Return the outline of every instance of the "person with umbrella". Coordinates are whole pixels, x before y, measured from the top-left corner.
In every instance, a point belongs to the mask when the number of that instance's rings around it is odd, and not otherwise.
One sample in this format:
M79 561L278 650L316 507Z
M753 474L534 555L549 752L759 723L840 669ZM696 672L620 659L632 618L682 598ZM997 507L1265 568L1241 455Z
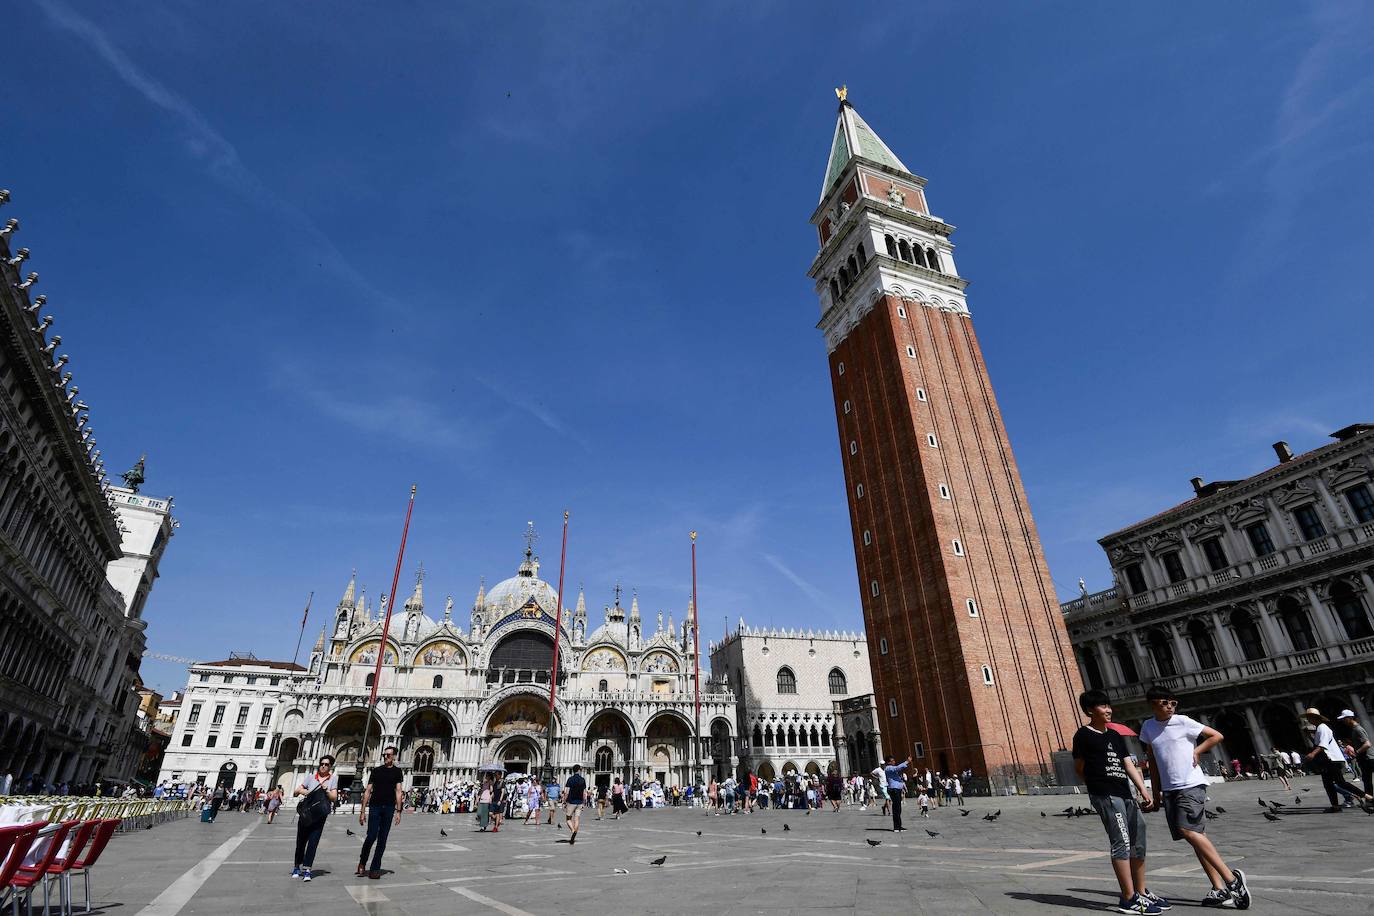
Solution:
M1077 774L1087 788L1090 803L1101 819L1109 840L1111 864L1120 889L1120 898L1115 910L1122 913L1159 914L1169 907L1168 902L1147 890L1145 879L1146 827L1142 813L1152 807L1142 777L1125 743L1125 735L1135 736L1135 731L1111 721L1113 711L1107 694L1100 690L1090 690L1080 694L1080 706L1089 721L1074 734L1072 752Z

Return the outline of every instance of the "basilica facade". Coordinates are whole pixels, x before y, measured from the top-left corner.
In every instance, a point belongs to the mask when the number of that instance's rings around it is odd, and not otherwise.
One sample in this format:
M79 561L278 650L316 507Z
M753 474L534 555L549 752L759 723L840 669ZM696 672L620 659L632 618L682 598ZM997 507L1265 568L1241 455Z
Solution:
M480 767L497 763L508 771L541 772L547 762L560 778L580 763L594 782L609 784L614 777L656 779L667 785L690 783L698 760L704 776L722 775L736 767L735 698L726 685L701 682L699 720L695 706L697 669L691 608L682 622L642 619L637 596L626 611L617 592L598 627L589 623L585 595L579 594L574 610L562 607L556 589L539 577L539 560L528 545L515 576L478 591L466 626L453 619L453 599L448 599L438 620L427 614L422 574L382 640L385 595L374 610L352 579L312 652L307 672L291 675L281 695L280 725L269 750L275 781L289 787L325 753L335 754L342 786L357 778L366 731L366 762L375 762L381 745L396 744L408 787L435 786L474 778ZM378 695L370 726L367 709L379 654L383 656ZM557 651L557 686L551 721L550 694ZM545 756L553 726L552 757Z

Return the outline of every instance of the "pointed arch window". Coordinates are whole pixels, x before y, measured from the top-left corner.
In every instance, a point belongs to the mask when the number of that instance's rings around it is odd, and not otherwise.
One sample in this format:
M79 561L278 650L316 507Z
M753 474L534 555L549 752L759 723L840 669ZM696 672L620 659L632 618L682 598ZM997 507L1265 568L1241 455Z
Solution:
M796 694L797 690L797 681L794 673L789 667L782 667L777 674L777 689L780 694Z
M797 734L794 726L788 726L788 739L787 746L794 748L798 747Z
M755 724L753 731L753 742L756 747L760 747L763 746L763 734L762 730L758 724Z
M597 750L595 760L595 765L597 772L609 772L613 766L613 753L609 747L603 746Z
M434 750L428 746L422 746L416 750L413 763L413 772L420 774L432 773L434 764Z
M821 733L821 746L831 746L831 737L827 726L822 726Z
M820 746L820 739L818 729L813 725L810 729L809 736L810 734L810 747L816 747Z
M846 695L848 691L847 686L847 678L842 670L837 667L830 670L828 677L829 692L833 695Z
M771 724L765 728L764 735L764 746L769 747L774 746L774 734Z

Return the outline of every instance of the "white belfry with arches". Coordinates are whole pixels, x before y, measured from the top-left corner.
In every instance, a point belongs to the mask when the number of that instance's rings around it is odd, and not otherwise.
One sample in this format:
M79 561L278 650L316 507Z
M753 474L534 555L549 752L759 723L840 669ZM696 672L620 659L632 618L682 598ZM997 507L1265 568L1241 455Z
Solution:
M489 588L479 587L466 628L452 619L452 599L437 622L425 613L423 569L417 577L412 595L393 614L385 647L381 638L385 594L374 609L357 586L356 573L314 647L307 671L282 698L281 730L274 741L276 782L293 784L323 753L334 753L344 787L356 776L377 657L383 656L377 703L368 732L367 762L375 763L380 745L396 744L408 787L435 786L474 778L479 766L498 763L510 771L539 772L545 764L555 627L560 627L552 766L560 778L580 763L596 783L608 784L617 776L685 785L693 780L695 656L690 602L682 624L658 614L656 623L646 627L635 595L627 613L618 588L600 626L589 630L585 596L580 592L574 609L562 608L555 588L540 578L532 529L516 575ZM735 768L735 699L725 686L709 683L704 670L700 687L700 761L706 778Z

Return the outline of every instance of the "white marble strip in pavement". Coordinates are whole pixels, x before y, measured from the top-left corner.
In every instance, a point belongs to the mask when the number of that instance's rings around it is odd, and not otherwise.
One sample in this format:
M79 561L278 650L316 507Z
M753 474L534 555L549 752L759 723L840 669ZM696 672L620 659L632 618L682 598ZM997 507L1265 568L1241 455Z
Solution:
M1073 863L1089 859L1100 858L1105 854L1099 850L1095 852L1081 852L1043 861L1019 864L1010 867L1009 871L1021 872L1046 868Z
M487 897L468 888L455 886L450 888L456 893L473 901L510 916L535 916L532 913Z
M254 822L226 841L181 876L138 913L138 916L176 916L213 874L247 838L258 825Z

